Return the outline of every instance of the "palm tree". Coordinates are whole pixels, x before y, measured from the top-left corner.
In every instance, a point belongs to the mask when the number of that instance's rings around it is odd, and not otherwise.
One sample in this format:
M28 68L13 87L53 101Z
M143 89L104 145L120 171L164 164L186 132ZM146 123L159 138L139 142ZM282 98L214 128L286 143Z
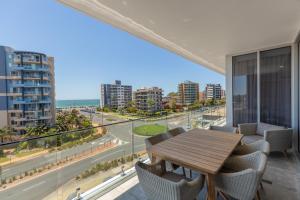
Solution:
M6 127L0 129L0 133L1 143L3 143L5 138L10 137L11 137L11 133L12 134L10 129Z
M43 135L47 133L49 129L46 125L42 124L40 125L38 125L34 127L28 127L26 130L26 135L29 136L39 136Z

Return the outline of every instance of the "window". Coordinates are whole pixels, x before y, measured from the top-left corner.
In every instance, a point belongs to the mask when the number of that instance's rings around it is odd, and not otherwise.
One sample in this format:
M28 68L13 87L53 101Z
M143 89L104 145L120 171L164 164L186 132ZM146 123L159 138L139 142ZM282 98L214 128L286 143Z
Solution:
M236 56L232 58L233 70L233 78L232 82L233 88L232 87L233 95L233 125L236 126L241 123L248 123L257 121L257 53L252 53L250 54Z
M285 47L261 52L260 57L260 117L260 121L263 122L287 127L291 127L291 47Z

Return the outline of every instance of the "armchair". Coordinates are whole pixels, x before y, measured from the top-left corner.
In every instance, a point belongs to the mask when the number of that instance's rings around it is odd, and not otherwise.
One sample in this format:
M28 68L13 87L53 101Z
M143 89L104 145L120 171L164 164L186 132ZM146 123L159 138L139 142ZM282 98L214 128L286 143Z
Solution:
M247 123L243 124L239 124L238 129L239 127L239 133L244 135L243 140L242 138L242 143L247 144L249 144L262 139L266 140L270 145L270 152L279 151L284 152L282 153L286 154L286 150L292 148L292 138L293 130L289 128L286 128L279 126L272 125L264 123Z

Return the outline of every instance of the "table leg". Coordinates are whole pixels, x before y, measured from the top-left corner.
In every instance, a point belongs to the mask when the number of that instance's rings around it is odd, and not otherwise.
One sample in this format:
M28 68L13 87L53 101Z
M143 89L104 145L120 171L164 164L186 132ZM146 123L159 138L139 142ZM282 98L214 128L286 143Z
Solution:
M208 174L206 175L207 187L207 191L208 189L207 194L208 200L214 200L216 199L215 188L214 175L210 174Z
M151 164L155 163L156 159L156 158L152 153L151 155Z

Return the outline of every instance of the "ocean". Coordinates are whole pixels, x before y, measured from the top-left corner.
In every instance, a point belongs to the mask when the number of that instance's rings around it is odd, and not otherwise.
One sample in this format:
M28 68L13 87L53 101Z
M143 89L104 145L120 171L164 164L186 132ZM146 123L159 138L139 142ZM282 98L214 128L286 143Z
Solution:
M61 108L78 107L83 107L88 106L99 107L100 103L100 100L98 99L87 99L85 100L56 100L56 108Z

